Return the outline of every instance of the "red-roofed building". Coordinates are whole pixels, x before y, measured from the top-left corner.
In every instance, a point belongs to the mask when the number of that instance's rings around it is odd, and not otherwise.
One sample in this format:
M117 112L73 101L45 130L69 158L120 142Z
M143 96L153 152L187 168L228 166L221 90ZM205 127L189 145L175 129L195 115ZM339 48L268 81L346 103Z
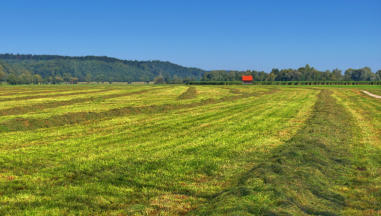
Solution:
M253 77L250 75L244 76L246 75L242 76L242 82L245 84L251 84L253 80Z

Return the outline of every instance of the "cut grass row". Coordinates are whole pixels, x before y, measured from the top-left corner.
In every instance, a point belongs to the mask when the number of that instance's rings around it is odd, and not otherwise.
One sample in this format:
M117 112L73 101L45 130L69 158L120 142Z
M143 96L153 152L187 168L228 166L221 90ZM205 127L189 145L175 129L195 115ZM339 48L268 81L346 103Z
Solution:
M172 103L175 104L191 103L206 99L212 98L216 99L227 96L231 94L228 89L222 89L206 87L199 87L197 97L185 100L174 100L188 88L184 86L176 86L176 88L141 86L135 86L137 87L121 88L113 88L113 90L103 93L87 94L83 95L65 96L51 98L35 99L19 101L5 102L0 103L0 109L3 114L2 121L17 118L48 118L55 115L61 115L76 112L102 112L111 109L115 109L130 106L136 106L159 105ZM161 90L149 91L143 94L114 97L106 99L103 97L109 97L107 95L120 94L148 89L154 89L158 88ZM66 103L62 101L79 100L82 98L92 99L81 103L76 103L60 106L48 108L43 104L47 103L50 107L50 103L55 104L56 102L61 103ZM265 90L266 89L256 88L255 91ZM44 109L37 109L35 106L40 106ZM29 107L31 111L26 111ZM21 109L20 111L16 109Z
M7 98L11 96L12 97L17 97L21 95L21 96L32 95L46 94L50 93L54 93L57 91L53 90L36 90L32 91L24 91L20 92L18 91L14 92L10 91L6 91L5 93L0 93L0 98ZM71 88L70 90L66 90L66 91L71 91ZM65 91L65 90L60 91L62 92ZM80 89L75 89L78 90ZM3 97L6 96L8 97Z
M319 215L377 215L379 201L380 175L380 143L374 137L381 118L375 114L380 104L350 89L344 91L335 89L322 91L318 89L290 88L268 88L258 90L253 87L240 87L232 86L227 88L197 86L197 97L180 101L177 97L187 90L180 85L172 90L158 91L160 97L150 92L128 96L130 101L143 99L142 104L155 100L158 107L173 106L169 109L158 109L113 116L93 121L84 121L68 125L37 128L33 130L4 132L0 139L0 215L11 215L173 215L193 214L200 215L248 215L252 214ZM105 107L105 113L114 107L106 100L96 105ZM207 93L220 96L207 99ZM370 120L358 123L361 118ZM84 106L95 106L92 102ZM357 107L348 108L358 103ZM55 110L64 109L58 106Z
M197 97L197 91L195 87L190 87L178 97L179 100L190 99Z
M99 101L114 98L128 96L138 94L142 94L155 89L160 89L158 88L149 88L151 89L147 89L138 91L134 91L130 92L130 91L119 93L115 93L99 96L88 97L74 98L70 100L54 101L39 103L31 105L18 106L6 109L0 109L0 116L14 115L25 114L31 112L39 111L50 108L54 108L62 106L66 106L91 101ZM100 92L96 92L94 93L98 93ZM55 97L58 95L54 95ZM69 95L64 95L67 96Z
M49 93L65 92L74 91L92 90L101 88L105 88L105 86L88 86L80 85L82 86L74 85L50 86L46 85L42 86L23 86L25 87L17 86L1 86L0 84L0 98L5 97L14 97L31 95L35 95ZM114 87L112 88L116 88L118 87Z
M381 160L377 159L381 157L381 147L369 149L367 145L361 145L361 130L355 123L355 119L345 107L336 102L329 90L323 90L319 95L312 114L304 127L292 138L282 145L274 149L266 155L250 170L237 178L235 185L212 198L208 204L192 213L199 215L326 215L377 215L381 213L381 185L380 174Z
M2 197L3 211L18 214L24 212L46 214L102 214L106 215L119 214L144 214L144 212L156 213L180 214L196 207L210 195L224 188L229 183L228 179L241 172L251 158L247 155L254 155L267 144L273 144L283 136L277 132L299 122L290 122L301 110L305 111L313 102L313 91L287 92L277 92L273 94L262 95L217 103L169 111L165 113L139 114L131 116L122 116L87 126L77 125L59 128L62 132L66 130L79 134L68 137L66 133L54 136L58 128L40 130L52 136L42 145L45 135L34 141L35 145L14 149L10 146L32 143L28 136L37 136L36 131L6 133L10 136L19 136L10 143L0 157L7 162L2 168L3 175L14 176L13 180L9 181ZM305 100L309 106L305 107L306 103L299 103ZM22 153L24 158L16 157Z
M110 91L112 89L99 89L101 90L83 91L76 91L72 92L62 93L57 94L56 92L52 94L48 94L30 95L18 97L2 98L0 98L0 102L9 101L20 101L33 99L48 98L63 96L68 96L77 95L88 94L104 92Z
M259 96L263 94L269 94L273 93L277 90L273 88L273 90L262 92L247 93L215 99L210 98L205 100L200 101L186 104L171 104L155 105L132 107L125 107L113 109L101 112L81 112L69 113L59 116L55 115L47 119L21 118L16 118L6 121L0 123L0 132L30 130L46 127L51 127L75 124L82 123L80 122L96 121L113 118L114 117L126 115L132 115L142 113L146 113L167 112L171 110L188 108L227 101L232 101L241 99L247 97Z

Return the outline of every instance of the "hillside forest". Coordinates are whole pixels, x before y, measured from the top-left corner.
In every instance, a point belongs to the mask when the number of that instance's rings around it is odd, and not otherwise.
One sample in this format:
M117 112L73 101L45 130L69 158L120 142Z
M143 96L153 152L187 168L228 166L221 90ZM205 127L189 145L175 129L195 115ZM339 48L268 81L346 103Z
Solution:
M160 61L139 61L123 60L102 56L93 56L75 57L51 55L30 55L0 54L0 82L6 82L10 84L51 84L68 83L75 84L79 82L146 82L153 81L159 84L169 83L176 84L186 83L190 81L240 81L242 75L252 75L254 81L381 81L381 70L374 72L368 67L356 69L349 68L344 71L337 69L320 71L309 65L295 69L280 69L274 68L268 73L263 71L249 70L245 71L223 70L216 70L208 71L196 68L184 67L170 62Z

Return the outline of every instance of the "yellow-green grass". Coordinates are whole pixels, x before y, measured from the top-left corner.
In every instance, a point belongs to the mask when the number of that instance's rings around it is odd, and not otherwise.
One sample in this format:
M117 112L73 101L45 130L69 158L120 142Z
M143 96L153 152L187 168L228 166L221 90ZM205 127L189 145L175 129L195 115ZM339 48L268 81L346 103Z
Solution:
M38 103L43 103L51 101L64 100L81 97L81 96L90 97L93 95L102 94L106 94L110 91L112 91L113 90L104 89L100 90L83 91L81 90L76 91L76 90L68 92L60 93L55 92L53 93L40 95L26 96L16 97L9 100L9 98L5 98L4 101L0 101L0 109L13 107L25 105L30 105Z
M32 91L15 93L13 92L6 94L8 93L3 93L3 94L0 98L0 102L7 101L16 101L33 99L37 98L48 98L54 96L60 96L75 95L94 92L100 92L107 91L107 88L75 88L71 87L73 88L63 88L55 89L55 91L37 91L39 90Z
M67 108L69 112L73 112L76 110L75 106L86 107L90 109L89 111L95 108L104 108L106 109L111 107L95 106L95 105L105 101L107 99L122 97L130 95L138 94L142 94L160 88L148 87L137 87L133 88L129 88L121 89L109 89L105 92L86 92L82 94L63 96L58 97L54 96L47 98L33 99L18 101L6 102L0 103L0 116L5 116L16 115L19 117L27 116L31 114L42 114L46 115L62 113L66 110L63 107ZM89 102L93 106L88 106ZM128 102L128 100L124 100L124 102ZM53 109L58 107L58 109Z
M271 86L135 86L92 85L87 87L89 92L107 88L107 92L61 96L57 101L47 97L46 104L29 99L5 108L29 106L34 111L0 116L0 205L0 215L226 215L255 215L272 214L295 215L375 215L380 212L381 161L380 124L380 101L362 94L358 88L294 88ZM46 90L59 91L64 87L43 86ZM19 92L29 90L23 85ZM10 88L0 87L3 92ZM82 85L80 91L87 91ZM71 101L66 104L58 101Z

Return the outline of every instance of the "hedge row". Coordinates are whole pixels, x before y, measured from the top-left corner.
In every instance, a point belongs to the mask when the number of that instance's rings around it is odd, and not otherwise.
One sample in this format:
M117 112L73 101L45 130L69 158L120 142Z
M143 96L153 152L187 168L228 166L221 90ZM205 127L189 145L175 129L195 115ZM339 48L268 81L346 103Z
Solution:
M191 85L240 85L243 83L240 81L189 81L191 82L187 82L186 84Z
M252 84L255 85L381 85L381 81L253 81ZM242 81L191 81L186 83L186 84L191 85L242 85Z
M256 85L381 85L381 81L254 81L253 84Z

